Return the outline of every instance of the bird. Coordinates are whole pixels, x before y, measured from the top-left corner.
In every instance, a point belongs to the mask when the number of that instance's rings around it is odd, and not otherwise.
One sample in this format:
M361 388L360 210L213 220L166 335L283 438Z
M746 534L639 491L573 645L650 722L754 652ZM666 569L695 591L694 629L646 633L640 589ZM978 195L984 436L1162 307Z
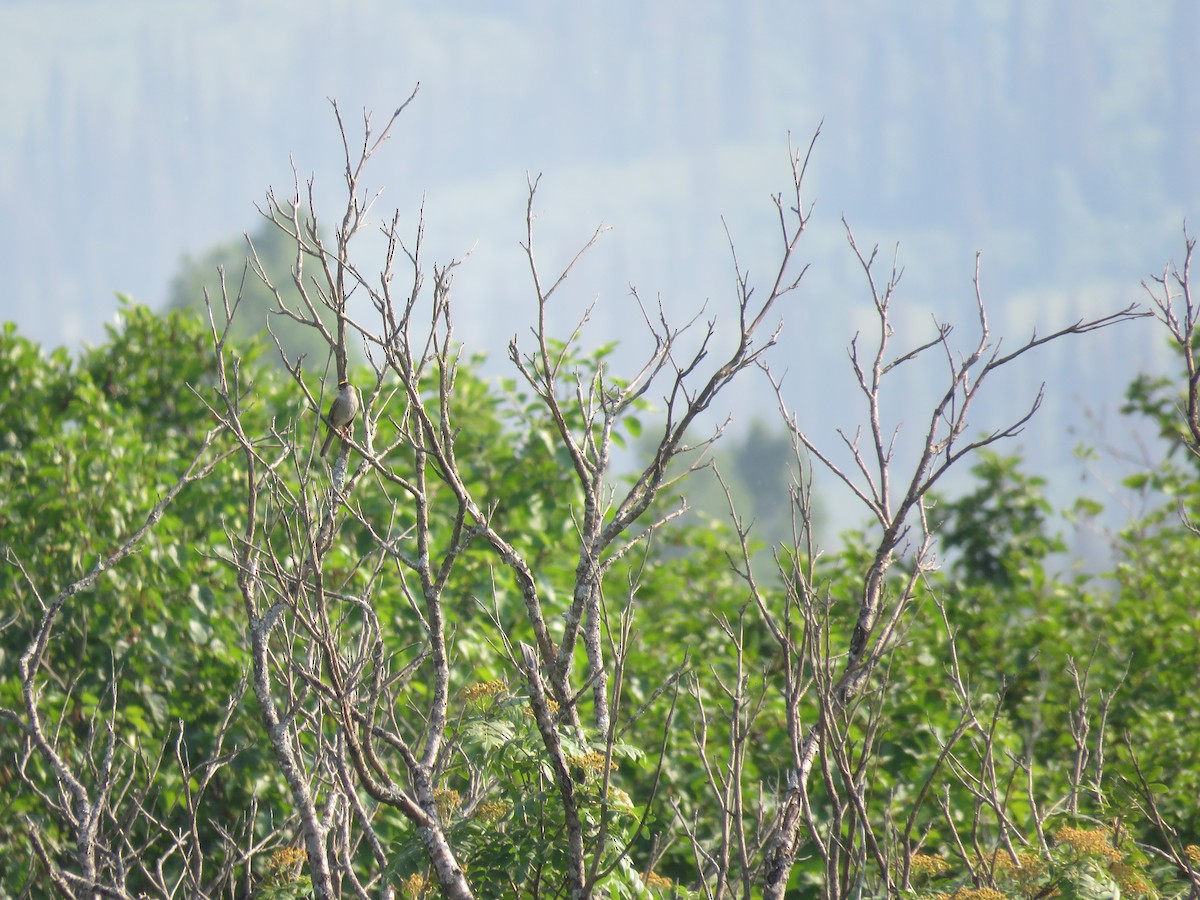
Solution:
M338 391L332 402L326 418L329 427L320 453L321 457L325 457L335 434L344 432L352 423L359 410L359 398L356 390L348 381L340 381Z

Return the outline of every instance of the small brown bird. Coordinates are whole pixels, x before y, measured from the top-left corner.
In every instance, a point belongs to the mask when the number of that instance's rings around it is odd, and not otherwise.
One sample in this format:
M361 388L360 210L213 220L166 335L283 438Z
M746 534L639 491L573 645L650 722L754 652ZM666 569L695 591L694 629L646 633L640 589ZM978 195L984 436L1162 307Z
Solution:
M346 381L341 381L339 385L338 393L333 399L326 419L329 426L326 437L320 452L321 457L325 457L335 434L340 433L344 435L351 425L359 410L359 398L356 389Z

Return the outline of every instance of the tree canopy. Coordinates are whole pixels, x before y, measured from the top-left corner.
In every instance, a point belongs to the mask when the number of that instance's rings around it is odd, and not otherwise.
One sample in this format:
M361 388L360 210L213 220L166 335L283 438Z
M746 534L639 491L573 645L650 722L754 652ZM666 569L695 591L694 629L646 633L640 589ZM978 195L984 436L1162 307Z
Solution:
M969 432L966 413L997 367L1021 364L1047 340L1079 340L1141 312L1127 308L999 352L980 302L978 335L959 346L943 328L918 348L887 345L897 280L847 233L880 325L878 345L855 341L851 358L865 400L863 432L834 450L787 410L725 458L728 516L680 514L721 433L698 430L706 404L736 378L772 378L757 367L778 333L774 310L804 273L796 255L811 209L803 200L804 153L793 158L793 185L776 202L784 237L777 278L757 293L740 269L728 313L741 337L730 350L681 342L682 329L646 314L654 345L641 371L614 372L610 349L545 331L544 309L570 269L544 276L536 265L532 185L527 235L535 332L510 346L511 377L487 378L454 339L453 275L458 263L431 265L392 228L384 277L360 274L352 257L362 201L356 177L387 134L365 127L361 159L350 157L346 225L332 237L294 225L301 197L269 199L299 294L285 301L318 352L230 338L237 288L209 290L212 316L124 305L119 325L77 358L36 347L8 326L0 334L0 530L2 536L0 665L0 895L89 897L576 896L1194 896L1200 884L1195 666L1200 647L1191 588L1198 553L1195 400L1165 381L1131 386L1128 414L1153 416L1180 450L1129 481L1156 503L1112 539L1110 566L1095 574L1072 565L1037 476L1002 444L1026 419ZM950 359L946 391L932 397L921 457L909 472L893 460L879 412L881 379L903 378L905 361L934 350ZM834 546L818 546L814 502L826 477L845 485L861 503L863 527ZM1191 375L1194 327L1186 264L1150 294ZM330 399L343 375L362 393L361 412L328 462L317 455ZM771 523L767 542L740 513L737 486L782 465L782 488L753 495L753 515ZM960 464L974 475L967 491L942 494L941 473ZM375 320L348 315L350 291L366 296ZM612 468L620 444L635 458L625 472ZM350 336L370 349L362 358L346 351Z

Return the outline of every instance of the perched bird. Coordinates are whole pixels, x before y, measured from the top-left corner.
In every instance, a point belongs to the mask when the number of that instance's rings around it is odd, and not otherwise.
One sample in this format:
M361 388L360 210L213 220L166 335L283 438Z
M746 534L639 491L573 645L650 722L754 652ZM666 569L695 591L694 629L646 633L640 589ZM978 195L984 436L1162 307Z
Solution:
M322 458L326 455L335 434L340 433L344 434L353 421L359 410L359 398L356 390L349 382L343 381L339 383L338 392L331 404L327 417L329 427L320 454Z

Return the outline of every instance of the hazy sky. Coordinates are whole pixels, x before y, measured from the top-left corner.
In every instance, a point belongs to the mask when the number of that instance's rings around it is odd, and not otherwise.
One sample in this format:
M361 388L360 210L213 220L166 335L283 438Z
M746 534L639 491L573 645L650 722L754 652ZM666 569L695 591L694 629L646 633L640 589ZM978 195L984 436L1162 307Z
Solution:
M181 261L258 225L254 208L270 185L290 191L293 163L331 211L339 196L340 149L327 98L336 98L354 125L365 108L380 121L421 82L421 91L372 171L373 184L386 188L381 210L398 206L412 224L424 199L431 260L472 253L459 277L460 339L494 357L532 315L527 269L521 249L527 175L543 174L537 234L546 271L566 260L600 223L613 228L571 281L558 314L563 327L598 299L589 344L631 337L630 284L680 316L730 314L732 280L726 226L753 278L766 280L778 248L770 195L788 187L788 140L802 146L823 121L809 185L818 212L801 254L813 267L793 305L776 365L789 370L794 402L816 403L816 427L832 429L847 401L844 347L855 331L870 327L869 296L845 244L843 214L864 244L879 241L889 259L898 240L905 272L900 338L922 340L935 316L973 326L971 275L979 248L995 327L1015 340L1139 298L1137 283L1179 252L1181 220L1198 209L1200 3L1057 0L744 2L468 3L302 0L158 2L154 0L4 0L0 8L0 263L11 285L0 298L0 316L48 344L96 342L116 309L115 290L157 307ZM1082 393L1101 408L1139 370L1161 364L1162 341L1149 327L1047 357L1011 389L1014 404L1048 379L1052 427L1029 438L1061 450ZM733 398L764 397L762 383Z
M443 255L476 252L463 277L510 283L517 278L526 172L543 173L546 250L565 252L602 222L614 227L602 251L615 276L599 286L713 296L728 268L720 217L725 216L749 261L769 260L770 194L786 187L788 134L801 144L825 121L809 185L819 205L810 250L819 279L845 263L839 219L844 214L866 240L901 241L916 290L948 291L970 273L974 249L986 250L992 289L1084 286L1102 264L1132 284L1175 249L1165 239L1195 203L1195 178L1172 197L1130 174L1160 175L1166 146L1195 142L1196 128L1167 104L1172 8L1188 4L994 0L973 4L804 2L523 3L261 2L11 2L0 3L0 196L5 197L3 266L19 287L0 302L0 314L50 342L85 340L113 308L113 290L158 304L179 259L255 226L253 206L269 185L289 187L291 160L333 200L338 188L338 147L326 98L337 98L352 120L365 107L381 118L420 81L423 89L375 171L389 202L409 211L425 196L431 244ZM1083 264L1065 272L1054 264L1068 254ZM958 271L927 276L922 260Z

